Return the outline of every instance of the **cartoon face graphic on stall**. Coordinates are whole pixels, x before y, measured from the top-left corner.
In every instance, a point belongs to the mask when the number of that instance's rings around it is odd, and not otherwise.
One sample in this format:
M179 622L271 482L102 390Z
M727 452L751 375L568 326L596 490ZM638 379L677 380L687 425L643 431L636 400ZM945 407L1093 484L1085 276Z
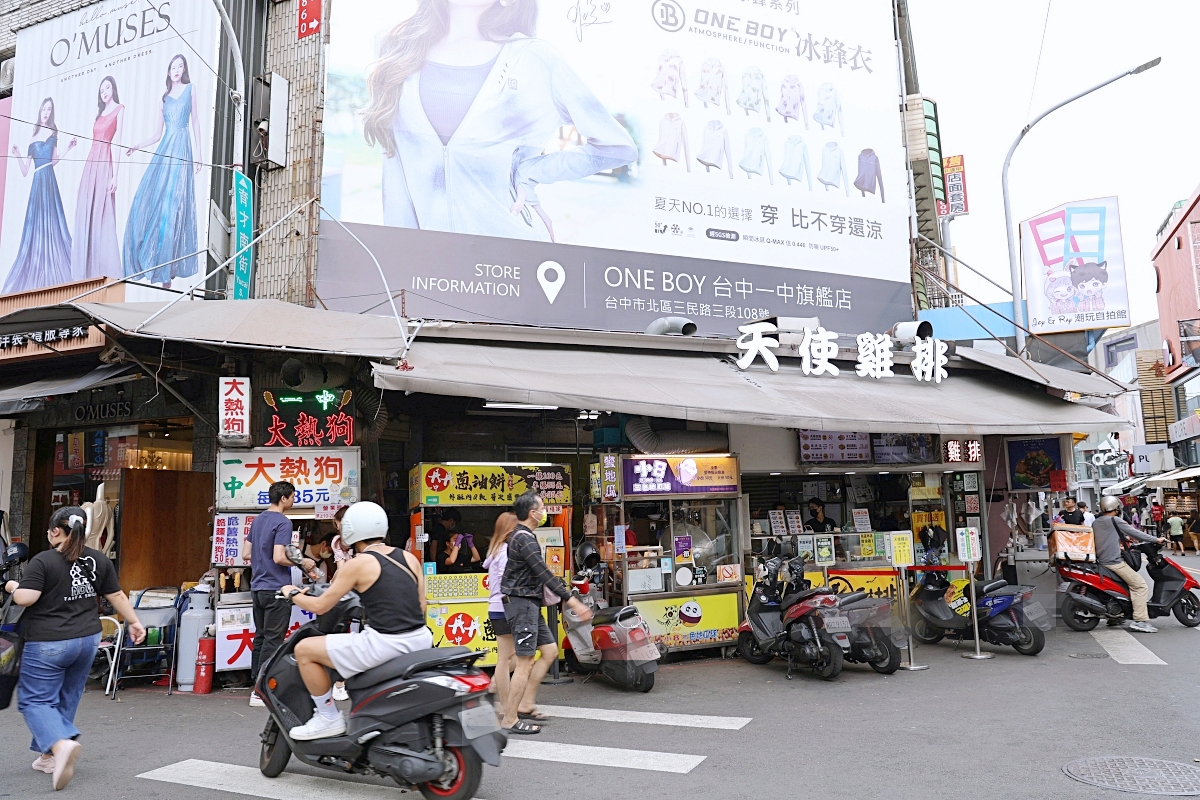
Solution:
M1103 293L1109 279L1106 262L1100 263L1085 263L1081 265L1072 265L1070 274L1078 304L1078 311L1102 311L1106 308Z

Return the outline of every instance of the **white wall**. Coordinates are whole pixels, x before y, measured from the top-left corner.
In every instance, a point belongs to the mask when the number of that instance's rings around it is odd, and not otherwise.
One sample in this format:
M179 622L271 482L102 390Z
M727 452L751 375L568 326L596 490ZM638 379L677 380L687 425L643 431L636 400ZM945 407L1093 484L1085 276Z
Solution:
M798 467L798 440L795 430L731 424L729 428L730 451L739 455L741 471L750 473L775 472L795 472Z

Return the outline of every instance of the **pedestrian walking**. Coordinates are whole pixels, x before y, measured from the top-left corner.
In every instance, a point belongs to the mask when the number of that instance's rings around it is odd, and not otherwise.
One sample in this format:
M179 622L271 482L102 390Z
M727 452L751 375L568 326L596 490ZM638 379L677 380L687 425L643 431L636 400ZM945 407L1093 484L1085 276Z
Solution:
M291 606L287 601L275 597L282 587L291 583L291 561L287 558L286 547L292 543L292 522L283 514L293 506L295 487L290 482L280 481L271 485L268 490L269 508L252 521L249 537L251 548L253 615L256 630L252 648L251 678L257 681L263 657L270 655L283 643L290 620ZM252 689L249 703L250 707L264 707L263 701ZM316 567L310 558L301 566L306 572Z
M1197 510L1193 510L1189 513L1189 517L1186 530L1197 555L1200 556L1200 514Z
M505 617L512 634L514 644L513 671L505 699L502 727L512 734L540 734L542 726L530 723L529 718L539 719L535 705L523 718L518 709L522 702L536 701L536 690L558 653L558 648L542 614L546 595L556 595L567 603L583 622L590 620L593 614L550 570L543 559L538 541L532 530L543 524L546 516L542 498L533 492L526 492L514 501L513 510L518 519L518 525L510 536L508 546L508 560L503 574L502 585ZM534 656L538 651L542 657L535 665Z
M494 530L483 565L488 575L489 600L488 611L489 620L497 639L497 661L493 678L493 685L498 704L503 707L512 667L513 643L512 634L505 617L501 586L507 560L508 540L517 524L516 515L511 512L503 512L496 519Z
M1159 536L1162 531L1162 525L1165 515L1165 510L1163 506L1159 504L1157 500L1151 501L1150 513L1152 528L1149 532Z
M1169 547L1172 552L1178 551L1180 555L1185 555L1184 540L1184 530L1185 522L1176 510L1172 509L1169 516L1166 521L1168 528L1170 543Z
M1095 515L1089 509L1087 503L1078 503L1078 509L1083 513L1083 526L1091 527L1095 519Z
M133 643L141 644L146 632L119 583L113 563L99 551L85 547L86 512L77 506L64 506L53 514L47 536L52 549L38 553L28 563L20 581L9 580L4 587L16 604L26 607L20 622L24 643L17 688L18 706L33 737L31 749L40 754L32 768L51 774L55 791L63 789L71 782L81 750L74 719L102 634L97 597L103 594L124 620Z

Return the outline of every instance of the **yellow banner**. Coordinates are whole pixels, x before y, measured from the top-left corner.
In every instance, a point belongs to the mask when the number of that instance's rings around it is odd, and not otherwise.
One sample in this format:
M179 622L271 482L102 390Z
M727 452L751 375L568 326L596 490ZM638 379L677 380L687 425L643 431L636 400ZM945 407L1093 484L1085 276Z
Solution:
M497 636L488 615L488 602L484 600L452 602L438 605L430 602L427 609L426 622L433 635L434 647L449 647L464 646L476 651L486 651L486 655L475 664L479 666L495 666L497 662L498 647ZM559 642L566 635L560 619ZM542 609L543 616L546 617L546 609Z
M426 575L425 579L426 597L429 602L471 599L481 599L485 601L489 598L488 577L487 573L464 573L460 574Z
M647 623L654 643L670 648L708 645L712 646L735 642L738 635L737 628L739 624L738 597L735 592L721 594L651 600L641 600L634 603Z
M409 508L421 505L476 506L506 506L528 490L538 491L546 505L571 505L571 480L569 467L565 465L527 466L508 464L443 464L423 463L415 466L409 473Z

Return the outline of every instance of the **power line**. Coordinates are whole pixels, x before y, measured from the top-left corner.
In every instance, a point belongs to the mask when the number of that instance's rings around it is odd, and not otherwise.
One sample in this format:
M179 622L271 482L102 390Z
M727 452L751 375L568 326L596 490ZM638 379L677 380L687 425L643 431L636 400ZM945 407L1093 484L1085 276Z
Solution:
M1034 97L1044 46L1052 2L1052 0L1047 0L1047 6L1037 61L1026 114L1026 118L1028 119L1032 106L1032 101Z
M192 46L178 29L174 26L173 22L168 22L169 28L174 31L179 38L206 67L212 72L219 82L223 84L230 93L234 91L221 77L218 71L212 67L196 49ZM148 7L157 12L158 9L148 0L146 0Z

